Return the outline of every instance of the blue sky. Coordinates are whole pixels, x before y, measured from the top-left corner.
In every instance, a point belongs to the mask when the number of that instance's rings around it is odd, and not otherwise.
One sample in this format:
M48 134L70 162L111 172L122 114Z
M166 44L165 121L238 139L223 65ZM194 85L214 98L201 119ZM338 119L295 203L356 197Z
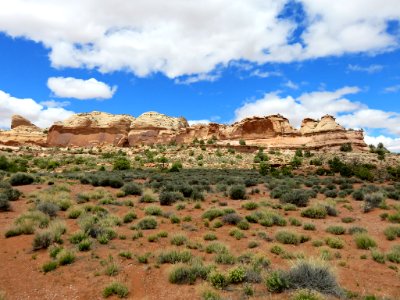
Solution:
M299 126L304 117L318 118L327 113L335 115L340 123L347 127L366 129L367 142L375 143L382 141L395 151L400 151L400 49L400 7L395 0L356 0L352 1L304 0L298 1L272 0L265 3L255 0L244 1L206 0L201 5L196 1L171 0L167 2L159 0L114 1L109 0L65 1L36 1L16 0L0 11L0 127L8 128L12 113L22 114L44 128L75 113L97 110L120 114L125 113L137 116L146 111L156 111L173 116L184 116L191 121L212 121L228 123L250 116L280 113L288 117L295 126Z

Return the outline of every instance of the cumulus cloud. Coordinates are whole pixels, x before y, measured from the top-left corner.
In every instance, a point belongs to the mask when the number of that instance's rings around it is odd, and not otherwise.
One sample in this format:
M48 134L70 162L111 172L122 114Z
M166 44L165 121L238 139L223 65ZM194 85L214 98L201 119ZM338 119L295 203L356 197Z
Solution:
M200 1L164 0L138 0L134 1L112 0L68 0L45 0L37 1L13 0L3 6L0 12L0 31L12 37L23 37L43 44L50 49L50 59L53 67L94 68L102 72L112 72L118 70L127 70L141 77L160 72L171 78L201 74L208 74L220 66L227 66L233 61L244 61L260 64L271 62L289 62L348 53L389 51L399 45L398 36L387 31L388 21L400 19L400 7L397 0L368 1L362 0L299 0L304 12L303 20L283 16L282 12L291 0L272 0L268 1L250 0L206 0ZM209 79L203 75L193 80Z
M70 77L52 77L48 79L47 85L49 89L53 92L54 96L64 98L73 98L81 100L92 99L108 99L112 97L117 90L117 86L111 87L104 83L93 78L86 80L78 79Z
M54 123L54 122L63 120L71 116L74 112L65 109L61 107L57 107L50 105L40 104L34 100L29 98L16 98L5 92L0 90L0 128L10 128L12 115L17 114L21 115L29 120L39 127L44 128L48 127ZM56 102L52 101L53 105Z
M383 66L382 65L374 64L368 66L364 66L348 64L348 70L352 71L361 72L365 72L370 74L377 73L383 70Z
M347 127L356 129L363 128L367 130L375 129L379 129L391 134L400 135L400 113L373 109L359 102L348 100L346 96L359 93L361 90L357 87L344 87L335 91L321 91L305 93L296 98L291 96L281 97L279 93L275 92L265 94L263 98L248 102L235 110L235 119L240 120L246 117L255 116L262 116L280 113L289 119L294 126L299 127L304 117L319 118L323 115L329 114L337 117L337 121L342 125Z

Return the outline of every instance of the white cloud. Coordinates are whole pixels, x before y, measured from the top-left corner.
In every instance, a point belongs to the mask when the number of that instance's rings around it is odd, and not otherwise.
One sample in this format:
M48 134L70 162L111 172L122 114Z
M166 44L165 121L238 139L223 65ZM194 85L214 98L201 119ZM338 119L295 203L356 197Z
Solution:
M389 150L393 152L400 152L400 138L394 138L381 135L376 137L367 135L365 137L365 142L369 145L371 144L377 146L378 143L383 143L384 146Z
M73 112L60 107L56 107L46 106L38 103L34 100L29 98L24 98L22 99L13 97L5 92L0 90L0 128L10 128L12 115L17 114L21 115L26 118L32 122L36 125L43 128L48 127L57 121L63 120L67 118L73 114Z
M47 100L49 101L43 101L38 104L52 108L56 108L65 107L70 105L70 102L68 101L62 101L62 102L51 100Z
M211 121L206 119L202 119L204 120L188 120L188 122L190 126L200 124L206 124L211 123Z
M93 78L86 80L78 79L70 77L52 77L48 79L47 85L49 89L53 92L56 97L69 98L73 98L81 100L92 99L108 99L112 97L117 90L117 86L111 87L104 83Z
M246 117L255 116L262 116L281 113L281 114L290 119L293 125L297 127L300 126L301 122L305 117L318 118L325 114L335 115L342 112L351 112L363 106L359 103L355 103L343 98L343 96L360 92L358 87L345 87L344 88L331 92L325 91L319 92L305 93L300 96L301 97L295 98L288 96L282 99L277 92L269 93L265 94L263 98L255 101L246 103L235 111L236 121Z
M398 46L399 42L398 37L387 33L387 21L400 19L400 7L397 0L368 1L362 0L299 0L304 6L305 20L301 25L306 27L298 43L289 43L299 25L294 19L285 19L278 17L289 0L272 0L268 1L252 0L205 0L201 1L163 0L138 0L134 1L112 0L45 0L37 1L13 0L2 6L0 13L0 30L12 37L23 37L43 44L50 49L50 59L53 66L58 68L67 67L97 69L103 72L112 72L118 70L130 71L141 77L160 72L173 79L185 75L208 74L220 66L227 66L233 61L244 61L261 65L267 62L289 62L348 53L366 52L371 53L390 50ZM194 79L208 79L203 76Z
M359 93L361 90L357 87L345 87L334 91L321 91L308 93L304 93L295 99L291 96L281 97L278 92L265 94L263 98L246 103L235 111L235 116L236 120L240 120L246 117L257 116L262 116L280 113L289 119L294 126L299 127L304 117L319 118L325 114L329 114L337 117L337 121L342 125L349 128L363 128L368 130L373 129L381 129L391 134L400 135L400 113L373 109L364 104L346 99L347 95Z
M181 84L188 85L202 81L206 81L213 82L219 79L221 75L220 73L213 74L199 73L201 74L197 74L189 76L184 76L184 78L177 78L173 81L177 84Z
M396 85L395 85L387 87L384 90L384 92L389 93L395 93L399 91L400 91L400 84Z
M285 84L284 82L284 86L290 89L294 89L295 90L299 89L299 86L295 83L290 80L288 80Z
M370 74L377 73L383 70L383 66L382 65L374 64L367 66L364 67L359 65L355 65L349 64L348 66L348 70L353 71L361 72L365 72Z

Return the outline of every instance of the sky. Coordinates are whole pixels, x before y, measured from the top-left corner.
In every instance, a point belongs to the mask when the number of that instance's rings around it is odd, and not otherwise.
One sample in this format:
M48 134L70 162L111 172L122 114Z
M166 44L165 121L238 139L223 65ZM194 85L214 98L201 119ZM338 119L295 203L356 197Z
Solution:
M303 118L309 117L317 119L326 114L334 115L339 123L347 128L364 129L367 144L382 142L391 150L400 153L400 0L212 0L68 0L0 0L0 128L8 129L12 114L20 114L43 128L79 112L101 111L137 116L148 111L155 111L172 116L185 116L190 124L211 122L230 123L255 115L262 116L279 113L287 117L295 127L299 127Z

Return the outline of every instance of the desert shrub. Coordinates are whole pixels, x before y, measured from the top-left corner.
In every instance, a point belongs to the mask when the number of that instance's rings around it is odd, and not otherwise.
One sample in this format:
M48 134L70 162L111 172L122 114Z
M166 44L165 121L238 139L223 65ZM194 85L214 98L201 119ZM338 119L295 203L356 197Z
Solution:
M303 229L306 230L314 231L316 228L314 224L310 223L307 223L303 225Z
M324 193L325 196L328 197L332 198L336 198L338 194L337 191L338 190L326 190Z
M49 231L44 231L36 233L36 234L33 241L33 250L46 249L53 243L54 239L54 238L51 232Z
M127 259L131 259L132 257L132 252L128 251L123 251L119 253L119 256Z
M119 157L115 159L113 163L113 170L129 170L131 167L130 161L127 158L123 157Z
M248 223L246 220L241 220L237 225L238 228L242 230L248 230L250 227L249 221Z
M246 190L244 186L242 185L235 185L230 188L229 193L230 198L234 200L238 200L245 199L246 197Z
M172 264L179 263L187 263L191 261L193 257L190 251L184 251L180 252L175 250L170 250L172 251L165 251L160 253L157 260L160 264L168 263Z
M208 275L207 279L214 288L221 289L225 288L229 283L229 281L227 277L223 274L217 271L213 271Z
M228 213L222 217L222 221L226 224L237 225L242 219L238 214L234 213Z
M146 215L159 216L163 215L161 214L163 213L161 208L157 206L147 206L144 210Z
M128 212L125 216L124 214L123 221L125 223L131 223L135 218L136 220L137 216L134 212Z
M327 245L331 248L336 249L342 249L344 247L344 243L343 240L337 237L327 237L325 241Z
M157 226L158 225L156 219L152 217L144 217L137 223L136 227L139 229L144 230L155 229Z
M373 260L379 263L384 264L385 262L385 255L380 251L376 249L372 249L371 252L371 256Z
M206 279L211 269L210 267L202 265L201 263L196 262L189 265L177 265L172 268L169 274L169 279L170 283L179 284L194 284L197 278Z
M267 278L266 277L265 284L270 292L276 293L280 293L289 288L289 283L287 279L287 277L285 273L280 271L274 271L276 272L272 272Z
M275 235L275 239L279 242L280 242L284 244L292 244L296 245L300 243L300 239L299 236L291 232L287 231L278 231Z
M309 289L317 291L324 294L333 295L339 297L343 297L343 292L336 280L334 273L330 269L329 265L321 261L311 261L299 260L294 266L290 268L286 275L287 281L291 289Z
M75 254L72 252L68 250L63 249L57 254L57 258L59 265L65 265L73 263L75 260Z
M36 209L46 214L51 217L55 217L60 209L58 205L54 203L50 202L41 202L37 205Z
M355 218L351 217L344 217L340 220L344 223L351 223L355 221Z
M391 262L400 264L400 245L396 245L392 247L391 251L388 252L386 256L389 261Z
M9 211L11 207L10 203L8 199L5 195L1 194L0 195L0 211Z
M222 299L219 294L218 295L215 291L209 290L204 290L201 295L201 299L204 300L220 300Z
M119 272L120 268L117 264L113 263L112 263L108 265L105 270L105 274L109 276L116 276Z
M345 143L347 144L342 144L340 147L340 151L345 152L350 152L354 149L352 149L352 145L349 143Z
M87 235L82 231L77 231L70 236L69 241L73 244L78 244L82 241L86 239L87 239Z
M226 251L219 253L216 254L214 261L219 264L231 264L231 265L235 263L236 262L236 258L230 252Z
M290 225L295 226L300 226L302 225L301 221L295 218L291 217L289 219Z
M387 220L393 223L400 223L400 212L396 212L396 213L388 215L387 219L389 219Z
M143 194L139 201L143 203L150 203L157 202L158 200L156 195L152 190L148 189L147 189L145 190L144 190Z
M13 187L14 186L28 185L33 183L35 179L34 178L34 177L28 174L24 173L18 173L13 175L12 175L10 179L10 183Z
M291 300L323 300L324 298L321 294L315 291L308 289L302 289L295 292L290 299Z
M354 234L363 233L367 233L367 230L364 228L356 226L352 226L354 227L350 227L348 230L348 233L352 235Z
M359 201L364 200L364 192L361 190L355 190L352 194L352 196L354 199Z
M218 209L210 209L203 213L202 218L204 219L208 219L210 221L214 220L216 218L220 217L224 215L224 212L222 210Z
M184 235L177 234L172 237L170 241L172 245L180 246L185 244L188 240L186 236Z
M295 189L288 192L282 194L280 198L280 201L284 203L288 203L293 204L299 207L303 207L307 206L310 196L309 192L305 190L297 189Z
M242 231L237 229L234 229L230 231L229 235L234 237L238 240L239 240L245 237L245 235Z
M368 212L372 210L374 208L379 207L379 206L384 199L383 194L378 192L370 194L369 194L364 197L364 204L363 208L364 212Z
M246 271L244 267L240 266L232 268L228 272L228 281L231 283L236 284L245 281L246 277Z
M91 242L89 239L84 239L86 240L82 240L78 245L79 252L80 251L89 251L91 248L92 243Z
M58 265L57 262L53 261L49 261L51 262L48 262L42 265L42 271L45 273L50 272L56 269Z
M354 235L354 240L358 249L369 249L377 246L376 242L367 234L365 233L359 233Z
M111 297L109 296L115 295L120 298L125 298L128 296L129 292L128 288L124 285L121 283L117 282L113 282L104 288L103 293L103 297L106 298Z
M337 235L341 235L345 233L345 231L346 231L344 227L340 226L330 226L326 228L326 232Z
M159 199L160 205L171 205L176 202L184 199L182 193L180 192L166 191L162 191L159 196Z
M225 252L227 251L227 247L221 243L217 242L215 242L208 244L205 250L206 250L206 253L220 253Z
M241 206L247 210L254 210L258 208L260 206L255 202L247 202Z
M203 240L210 241L216 240L218 239L216 235L213 233L209 233L205 234L203 238L205 239Z
M400 237L400 226L388 226L384 231L385 237L386 235L387 240L394 240L398 237Z
M309 207L301 211L301 216L315 219L322 219L326 217L327 215L327 211L325 207L320 205L314 205L316 206Z
M123 187L121 189L125 194L126 195L142 195L142 187L136 183L134 182L128 182L130 183L125 183Z

